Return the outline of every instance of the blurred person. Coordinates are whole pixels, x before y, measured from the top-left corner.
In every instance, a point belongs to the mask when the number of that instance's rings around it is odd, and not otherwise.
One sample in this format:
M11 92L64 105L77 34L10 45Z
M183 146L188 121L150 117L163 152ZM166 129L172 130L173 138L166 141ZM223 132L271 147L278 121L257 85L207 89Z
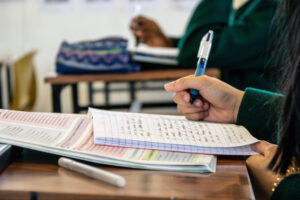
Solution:
M141 42L153 47L179 47L178 61L181 68L195 68L197 61L197 54L200 42L205 33L210 30L214 30L214 39L211 54L207 66L220 69L221 71L221 79L230 84L240 89L245 89L245 87L256 87L256 88L273 90L275 87L271 79L271 69L267 67L269 42L272 35L271 26L270 26L277 4L277 0L249 0L236 10L234 9L232 0L203 0L195 9L181 38L171 38L165 35L157 23L150 19L143 16L140 16L133 19L130 25L131 30L134 35ZM169 23L174 23L172 18Z
M300 0L282 0L282 3L280 12L283 16L284 27L279 27L281 33L282 41L280 50L282 54L284 65L282 73L283 89L285 95L252 88L248 88L244 91L239 90L217 79L208 76L192 77L194 76L185 77L171 83L165 85L166 90L170 92L175 92L174 100L177 104L178 111L184 115L188 120L200 120L213 122L230 123L234 123L245 126L249 130L252 135L261 140L268 140L256 143L251 147L261 155L254 155L249 157L246 161L253 183L261 189L264 199L282 200L295 199L300 199L300 191L299 187L300 181ZM190 96L188 92L189 87L199 90L199 94L203 97L198 99L192 104L189 103ZM277 137L279 140L279 145L268 143L271 142L276 143ZM279 130L280 135L276 134Z

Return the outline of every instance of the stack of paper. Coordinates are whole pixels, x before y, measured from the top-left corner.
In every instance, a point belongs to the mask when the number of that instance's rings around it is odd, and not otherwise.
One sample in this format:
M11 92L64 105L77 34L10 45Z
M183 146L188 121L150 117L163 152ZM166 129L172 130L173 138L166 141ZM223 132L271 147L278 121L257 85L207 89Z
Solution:
M159 64L166 65L177 66L178 64L177 58L179 51L177 48L154 47L149 47L144 45L139 46L129 51L134 55L132 57L133 61L145 63Z
M216 168L216 160L215 156L207 155L184 153L132 148L128 148L94 144L93 126L92 119L87 116L81 115L52 114L50 113L33 113L16 111L0 110L0 142L40 151L89 161L102 164L134 168L161 170L186 171L191 172L214 172ZM101 124L96 124L97 130L99 126L107 126L101 122Z

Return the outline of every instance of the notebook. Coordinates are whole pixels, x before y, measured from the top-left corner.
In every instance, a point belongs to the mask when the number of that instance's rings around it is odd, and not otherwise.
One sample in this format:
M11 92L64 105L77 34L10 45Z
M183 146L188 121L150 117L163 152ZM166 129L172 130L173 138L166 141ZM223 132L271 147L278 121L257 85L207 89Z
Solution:
M94 125L94 140L95 144L107 145L147 149L165 150L170 151L221 155L252 155L257 153L252 150L250 145L259 141L251 135L245 127L232 124L227 124L200 122L190 121L181 116L160 115L107 111L89 108L89 114L93 117Z
M92 119L85 115L56 114L50 113L43 113L27 112L4 110L0 110L0 142L15 145L21 147L73 158L103 164L124 167L145 169L194 172L215 172L216 168L216 156L175 152L131 148L117 147L102 145L95 145L94 140Z
M178 48L155 47L150 47L143 45L139 45L139 46L130 50L129 50L132 54L132 60L138 62L147 63L160 64L164 65L177 66L178 64L177 57L179 52Z

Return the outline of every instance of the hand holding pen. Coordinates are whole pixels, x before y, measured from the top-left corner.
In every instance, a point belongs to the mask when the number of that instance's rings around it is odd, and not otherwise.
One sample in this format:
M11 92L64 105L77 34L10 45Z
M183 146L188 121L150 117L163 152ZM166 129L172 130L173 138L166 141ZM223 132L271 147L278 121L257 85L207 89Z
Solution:
M198 57L198 60L196 70L194 76L197 77L203 75L204 75L207 63L212 44L213 36L213 31L210 30L209 32L204 35L201 41L197 57ZM199 95L199 91L195 89L190 89L190 103L193 104L197 97L201 97Z
M165 35L157 24L152 20L143 16L137 16L131 21L130 28L133 34L137 39L139 42L144 43L149 46L156 47L171 47L172 45L172 40L171 40L166 36Z

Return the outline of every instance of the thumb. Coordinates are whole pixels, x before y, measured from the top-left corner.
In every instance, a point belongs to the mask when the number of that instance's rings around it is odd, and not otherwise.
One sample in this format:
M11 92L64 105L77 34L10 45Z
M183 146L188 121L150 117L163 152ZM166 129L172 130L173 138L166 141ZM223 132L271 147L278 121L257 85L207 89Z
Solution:
M175 81L168 83L164 85L166 91L171 92L177 92L182 91L188 89L195 89L200 90L204 87L203 84L205 84L207 77L206 75L198 76L200 77L195 77L192 75L191 75L179 79Z
M267 151L268 148L271 144L265 141L261 141L256 143L255 143L251 145L251 148L255 151L261 154L265 155Z

